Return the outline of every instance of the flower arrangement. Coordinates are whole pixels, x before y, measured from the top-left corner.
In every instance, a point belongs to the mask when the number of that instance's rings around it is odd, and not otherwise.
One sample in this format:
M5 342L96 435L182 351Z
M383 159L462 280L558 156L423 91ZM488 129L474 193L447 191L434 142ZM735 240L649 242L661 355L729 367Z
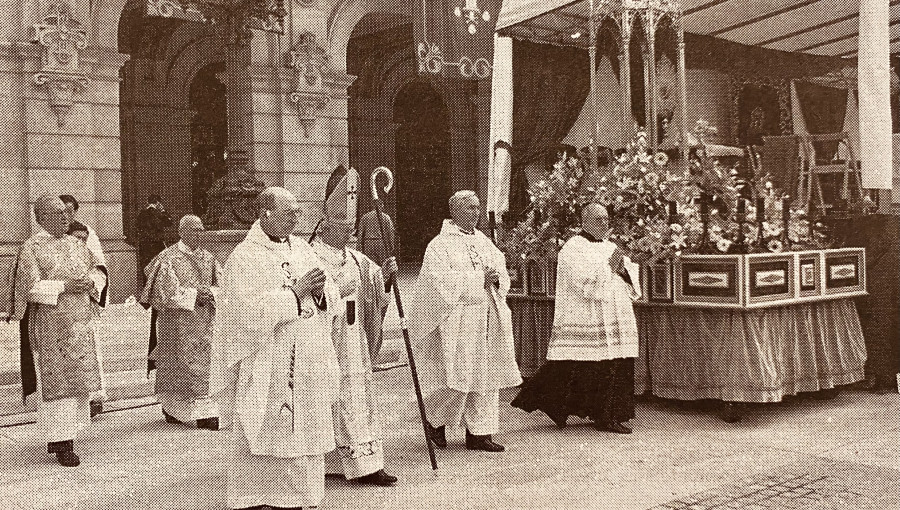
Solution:
M639 132L611 164L592 173L586 161L573 157L562 160L529 188L531 203L525 218L507 236L504 248L511 257L524 259L529 257L540 258L554 254L564 241L579 231L579 215L581 207L590 202L605 204L610 211L610 239L627 249L634 260L653 261L686 253L732 253L779 252L791 249L818 249L829 245L821 227L808 219L804 211L794 208L789 198L777 191L766 175L755 182L742 179L735 168L727 168L706 155L704 139L715 132L715 128L702 120L697 123L694 134L698 142L691 150L688 162L672 163L664 152L652 154L645 133Z

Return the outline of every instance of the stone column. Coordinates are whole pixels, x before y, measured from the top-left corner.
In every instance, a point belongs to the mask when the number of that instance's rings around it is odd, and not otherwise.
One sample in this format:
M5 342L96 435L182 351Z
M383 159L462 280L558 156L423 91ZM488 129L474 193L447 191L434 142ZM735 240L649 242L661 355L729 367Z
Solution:
M230 27L223 35L223 41L226 47L225 82L227 97L228 137L228 173L254 173L253 142L253 96L251 72L251 55L250 40L245 39L241 27ZM231 22L243 25L243 20L235 20Z

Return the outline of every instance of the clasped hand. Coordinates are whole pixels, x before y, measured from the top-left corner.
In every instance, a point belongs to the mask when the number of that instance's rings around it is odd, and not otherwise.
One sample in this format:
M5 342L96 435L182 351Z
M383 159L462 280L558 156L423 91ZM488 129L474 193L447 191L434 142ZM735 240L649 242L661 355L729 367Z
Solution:
M322 295L326 279L325 273L320 268L314 268L297 280L291 289L297 297L302 297L308 294L318 297Z
M394 256L388 258L383 262L382 266L382 275L385 282L389 281L395 276L398 271L398 266L396 260Z
M500 274L498 270L494 268L486 266L484 270L485 278L485 287L489 287L492 285L498 284L500 280Z
M198 305L211 305L215 303L215 298L213 292L208 288L202 288L198 290L196 301Z
M82 276L82 277L75 279L65 281L64 286L65 292L70 293L84 293L89 291L93 287L93 282L86 276Z

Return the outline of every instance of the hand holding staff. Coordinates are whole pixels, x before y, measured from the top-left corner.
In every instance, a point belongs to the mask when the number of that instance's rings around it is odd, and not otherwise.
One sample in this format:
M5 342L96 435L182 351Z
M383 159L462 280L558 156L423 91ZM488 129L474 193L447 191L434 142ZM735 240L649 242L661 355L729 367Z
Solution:
M407 353L422 423L432 468L434 471L438 468L433 445L429 436L423 398L417 372L412 348L399 289L397 283L396 278L392 277L387 284L392 287L399 316ZM385 235L386 231L382 214L382 205L376 183L378 174L383 174L387 177L388 181L384 188L385 193L389 192L393 185L393 175L387 167L382 166L375 169L371 175L371 190L379 223L379 228L385 252L390 254L390 246Z

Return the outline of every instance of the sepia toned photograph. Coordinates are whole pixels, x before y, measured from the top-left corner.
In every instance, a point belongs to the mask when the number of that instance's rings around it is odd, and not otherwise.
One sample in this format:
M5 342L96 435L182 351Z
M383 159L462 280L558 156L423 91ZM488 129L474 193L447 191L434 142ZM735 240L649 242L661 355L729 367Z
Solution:
M900 0L4 0L0 2L0 510L295 510L299 509L504 510L896 510L900 504Z

